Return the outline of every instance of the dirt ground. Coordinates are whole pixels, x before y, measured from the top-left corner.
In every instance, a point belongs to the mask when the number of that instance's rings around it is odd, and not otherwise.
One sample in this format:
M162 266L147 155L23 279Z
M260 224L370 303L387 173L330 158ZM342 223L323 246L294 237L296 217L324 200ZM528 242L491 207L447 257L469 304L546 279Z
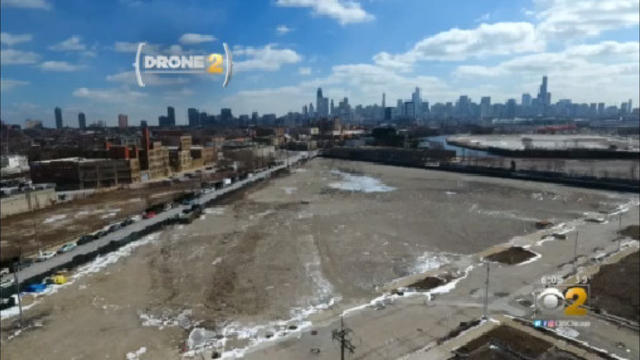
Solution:
M28 319L38 319L37 324L15 336L14 319L2 320L2 359L37 358L59 359L86 358L124 358L126 354L145 347L145 358L162 359L176 358L186 347L206 342L226 341L225 350L244 345L253 338L268 337L303 323L309 314L333 304L345 308L377 296L377 289L397 278L421 272L535 230L535 222L546 218L557 223L580 217L585 213L611 210L627 200L625 195L542 184L336 160L316 159L285 177L280 177L229 197L191 224L172 227L152 236L127 256L97 272L90 272L54 294L40 298L39 303L26 312Z
M640 321L640 253L636 252L628 255L616 263L602 266L599 271L592 279L591 284L590 305L603 310L610 314L620 316L638 322Z
M148 207L170 201L187 191L191 191L200 186L200 179L186 182L157 182L146 184L139 184L134 188L128 188L97 193L87 197L66 202L50 207L31 212L11 216L2 219L2 230L0 234L0 263L17 256L21 250L24 257L35 253L40 249L45 250L76 239L82 235L98 230L105 226L122 220L130 216L140 214Z

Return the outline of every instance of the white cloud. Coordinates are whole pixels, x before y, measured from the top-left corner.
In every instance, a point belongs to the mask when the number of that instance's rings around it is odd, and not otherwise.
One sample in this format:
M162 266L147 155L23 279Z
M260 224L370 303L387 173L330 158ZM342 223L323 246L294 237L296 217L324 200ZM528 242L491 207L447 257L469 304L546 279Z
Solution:
M188 78L180 77L163 77L159 75L153 74L143 74L143 80L146 86L147 85L155 86L168 85L185 84L189 82ZM106 78L107 81L129 85L133 85L138 86L136 76L134 71L127 71L115 74L109 75Z
M631 27L639 25L640 2L636 0L537 0L536 18L540 21L537 28L540 32L551 39L560 38L574 38L586 36L595 36L605 31L614 29Z
M276 31L279 35L283 35L288 33L292 31L293 31L293 29L288 27L289 26L283 25L279 25L278 27L277 25Z
M467 83L489 77L492 83L503 83L514 88L514 78L519 79L515 86L524 84L532 91L542 75L549 75L550 87L555 100L563 97L586 102L598 101L617 102L630 97L637 98L640 67L640 46L638 42L630 42L622 43L610 41L594 44L572 46L558 52L546 52L516 57L502 62L494 66L468 65L459 66L454 72L455 76Z
M459 77L493 77L506 75L551 73L559 75L570 76L580 73L585 77L589 76L595 78L605 76L612 71L625 70L629 63L639 62L640 43L636 42L621 43L612 41L606 41L596 44L578 45L567 48L559 52L546 52L516 57L502 62L495 66L465 65L457 67L454 74Z
M57 44L50 46L49 49L56 51L83 51L86 49L86 45L82 43L82 38L78 35L74 35L69 38Z
M247 47L238 46L234 47L233 54L239 58L246 58L246 60L234 61L234 70L239 72L244 71L258 70L269 71L274 71L279 70L282 65L298 63L302 60L301 56L293 50L289 49L278 49L275 44L269 44L261 48Z
M414 87L419 86L422 90L423 98L429 98L455 96L454 92L443 82L438 78L427 76L405 76L376 65L366 64L335 65L328 76L304 81L297 85L253 90L245 90L221 99L221 106L229 106L241 113L258 109L262 112L274 112L278 114L283 114L289 111L300 111L300 107L311 102L315 104L315 92L318 87L322 87L324 95L334 99L340 99L346 96L351 104L364 104L379 103L383 91L387 94L387 103L390 104L394 98L407 98Z
M2 65L23 64L31 64L37 62L39 58L39 55L33 52L28 51L24 51L12 49L5 49L0 52L0 60Z
M113 103L125 103L145 97L146 94L126 88L93 89L82 87L73 91L73 96L102 102Z
M433 60L442 61L455 61L464 60L471 57L483 57L493 55L507 55L511 54L541 51L545 46L543 41L538 37L532 24L525 22L502 22L504 23L482 24L474 29L466 30L454 28L423 39L414 45L412 49L404 53L395 55L384 52L379 53L372 58L379 65L387 67L402 69L410 68L412 64L421 61Z
M208 42L212 42L216 40L215 36L209 35L200 34L192 33L185 33L180 37L179 42L186 45L194 44L198 44Z
M137 51L138 43L120 41L116 41L113 48L116 52L130 52L134 53Z
M27 81L17 80L4 78L0 78L0 90L3 91L8 91L16 87L28 85L30 83Z
M298 73L301 75L310 75L312 71L313 70L309 67L299 67L298 69Z
M276 5L283 7L302 7L311 8L316 15L327 16L336 20L341 24L344 25L351 23L356 23L370 21L374 19L374 16L365 11L358 2L353 1L331 0L277 0Z
M3 32L1 33L0 34L0 43L1 43L8 46L12 46L20 43L32 41L32 35L30 34L12 34L4 32Z
M77 65L71 64L65 61L46 61L40 64L40 68L45 71L67 72L71 72L81 70L85 68L83 65Z
M47 10L51 9L51 5L48 1L44 0L2 0L1 4L4 6L20 8L35 9Z

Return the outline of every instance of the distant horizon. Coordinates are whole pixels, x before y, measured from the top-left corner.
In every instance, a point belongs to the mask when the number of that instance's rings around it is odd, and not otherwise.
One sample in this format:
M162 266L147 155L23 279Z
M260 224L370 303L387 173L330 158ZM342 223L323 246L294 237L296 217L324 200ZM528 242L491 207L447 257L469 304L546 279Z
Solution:
M117 125L117 114L127 114L133 125L143 119L153 126L170 105L177 110L176 124L186 124L188 107L218 115L221 108L231 108L234 116L251 113L284 115L302 111L302 105L315 104L315 90L321 86L325 97L338 101L347 96L351 106L381 104L382 93L386 93L386 105L393 107L398 99L409 100L415 87L421 88L422 100L431 104L453 102L465 94L477 104L482 96L490 96L493 103L504 103L512 97L519 105L523 92L535 98L542 75L548 75L552 104L563 98L579 104L602 103L618 106L631 99L635 109L640 103L639 2L623 0L584 0L578 6L567 0L529 0L478 2L455 0L440 5L417 0L395 1L355 1L277 0L246 2L170 1L121 0L114 2L37 0L29 1L2 1L1 80L0 117L4 123L24 125L26 119L40 120L47 127L55 127L54 108L60 106L65 125L77 125L78 112L86 113L87 125L98 120ZM230 44L234 58L234 76L228 87L222 89L220 76L148 75L147 87L139 88L132 67L137 43L144 41L153 50L171 53L222 52L222 42Z

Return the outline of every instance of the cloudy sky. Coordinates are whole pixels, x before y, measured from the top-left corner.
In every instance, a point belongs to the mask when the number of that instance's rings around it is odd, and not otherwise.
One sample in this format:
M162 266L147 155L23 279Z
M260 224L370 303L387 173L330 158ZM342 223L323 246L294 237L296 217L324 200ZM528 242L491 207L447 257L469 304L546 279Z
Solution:
M49 126L54 124L53 107L62 106L65 124L77 127L77 112L85 111L89 123L99 119L115 126L118 112L128 114L133 125L143 118L154 124L169 104L176 108L177 123L186 123L186 109L191 106L217 115L222 107L231 107L234 114L300 111L302 105L314 101L316 87L322 87L326 95L337 100L347 96L352 104L380 103L382 91L387 93L387 104L394 104L397 98L409 98L413 87L420 86L424 99L430 102L453 101L463 93L478 103L480 96L491 96L495 103L528 92L535 96L542 75L548 75L552 101L567 97L577 102L604 102L615 105L632 98L635 107L639 102L639 0L459 0L437 1L415 0L202 0L158 1L136 0L91 1L81 0L1 0L1 120L21 124L26 118L39 119ZM222 75L146 75L147 88L137 87L132 67L137 42L145 42L158 52L179 54L222 52L222 41L233 47L235 76L227 88L222 88Z

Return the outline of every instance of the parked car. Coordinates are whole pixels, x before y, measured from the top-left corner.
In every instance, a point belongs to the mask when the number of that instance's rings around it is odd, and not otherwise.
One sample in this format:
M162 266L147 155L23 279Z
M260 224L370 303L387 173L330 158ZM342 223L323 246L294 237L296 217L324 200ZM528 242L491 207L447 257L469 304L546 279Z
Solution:
M55 256L56 254L56 252L50 251L47 251L43 252L39 252L39 253L36 259L39 262L45 261Z
M79 245L82 245L86 243L90 242L96 239L94 236L95 235L87 234L89 235L84 235L80 237L77 241L78 246Z
M133 222L137 222L141 220L142 220L142 215L133 215L135 216L131 216L130 218L132 221Z
M13 285L14 283L14 279L12 278L6 278L0 282L0 287L5 288Z
M0 270L0 276L5 275L10 273L10 269L7 267L5 267Z
M130 218L128 218L126 219L120 223L120 226L123 227L127 226L133 223L134 221Z
M15 305L15 298L13 297L10 297L6 298L1 298L0 301L0 310L5 310L3 309L9 308Z
M68 252L72 250L77 247L77 244L75 242L72 242L65 244L58 249L58 253L60 254Z
M150 212L146 212L143 216L144 219L148 219L152 218L156 216L156 213L153 211L148 211Z

